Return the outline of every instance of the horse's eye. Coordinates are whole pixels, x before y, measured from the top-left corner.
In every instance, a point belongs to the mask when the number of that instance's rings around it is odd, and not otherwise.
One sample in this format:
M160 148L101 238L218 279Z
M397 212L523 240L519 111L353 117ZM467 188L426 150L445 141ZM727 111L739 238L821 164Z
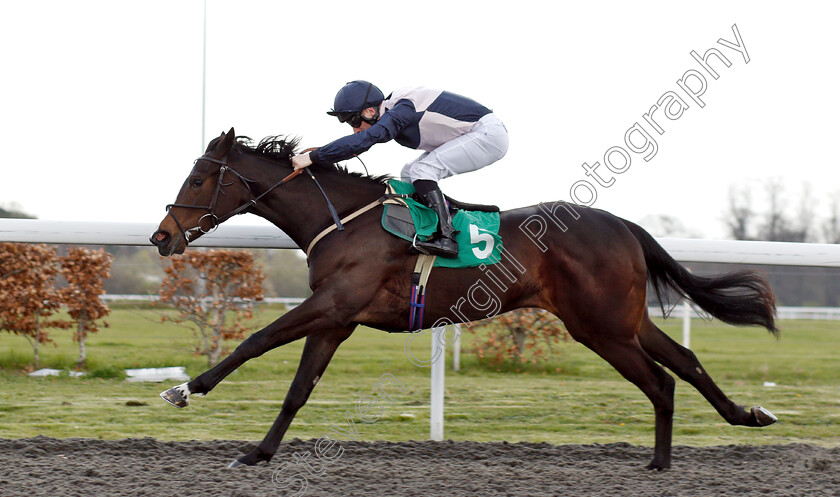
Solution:
M193 178L191 182L191 186L197 188L202 186L203 182L204 181L200 178Z

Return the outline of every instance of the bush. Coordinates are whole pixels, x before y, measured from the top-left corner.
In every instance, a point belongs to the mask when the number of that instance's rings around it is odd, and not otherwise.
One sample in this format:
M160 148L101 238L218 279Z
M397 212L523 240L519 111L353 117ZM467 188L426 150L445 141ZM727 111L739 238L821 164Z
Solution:
M509 361L520 365L547 360L552 350L552 344L571 340L561 321L550 313L540 309L526 308L515 310L488 320L479 321L470 327L470 331L477 334L487 334L484 340L477 336L474 350L480 361L485 361L496 364L504 363Z

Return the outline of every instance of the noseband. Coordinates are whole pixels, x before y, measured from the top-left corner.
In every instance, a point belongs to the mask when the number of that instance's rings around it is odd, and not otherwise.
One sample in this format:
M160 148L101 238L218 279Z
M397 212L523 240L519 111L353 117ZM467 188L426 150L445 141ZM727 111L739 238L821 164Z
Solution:
M230 218L256 206L258 201L275 189L283 185L303 172L303 169L296 170L279 181L257 196L253 194L250 184L256 182L245 177L230 167L227 163L228 155L221 160L206 156L199 157L194 163L203 160L215 163L220 165L218 182L211 201L208 206L182 204L173 203L166 206L167 213L172 217L184 238L186 245L190 244L189 234L196 231L205 234L211 233L217 229L219 225ZM234 183L224 183L224 175L229 172L234 174L245 186L248 191L250 200L228 213L220 217L215 212L217 202L223 186L229 186ZM173 207L192 209L200 209L209 211L198 219L197 225L186 230L172 211ZM321 186L310 169L305 168L316 184L326 200L329 211L339 231L344 229L332 204ZM213 226L207 230L203 229L201 225L205 218L209 218Z

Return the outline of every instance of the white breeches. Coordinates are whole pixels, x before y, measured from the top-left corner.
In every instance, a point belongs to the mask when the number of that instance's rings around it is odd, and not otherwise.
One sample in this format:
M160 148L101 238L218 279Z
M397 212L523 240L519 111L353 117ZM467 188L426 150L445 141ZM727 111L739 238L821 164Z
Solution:
M443 144L434 150L423 154L416 159L406 164L402 170L401 177L402 181L412 182L419 180L430 180L436 182L451 176L477 170L493 163L504 157L508 149L509 141L507 130L499 118L492 113L481 118L469 132Z

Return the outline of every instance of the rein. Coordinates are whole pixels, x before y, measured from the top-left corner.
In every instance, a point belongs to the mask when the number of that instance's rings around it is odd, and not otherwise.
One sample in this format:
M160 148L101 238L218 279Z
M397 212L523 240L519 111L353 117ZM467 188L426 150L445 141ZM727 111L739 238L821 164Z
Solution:
M190 240L188 234L197 231L203 234L211 233L217 229L220 224L232 217L242 213L248 209L256 206L261 199L276 188L282 186L303 172L303 169L296 170L275 183L261 194L254 196L250 184L255 182L243 176L227 164L227 154L222 160L204 156L198 158L195 162L206 160L220 165L219 177L213 197L209 206L181 204L170 204L166 206L167 213L172 217L185 239L187 246ZM228 213L220 217L215 212L216 205L223 186L228 186L234 183L223 183L224 175L228 172L233 173L245 186L249 193L250 200ZM174 207L207 210L208 213L200 217L196 226L185 230L171 209ZM341 232L344 228L332 203L311 170L305 168L322 194L335 224L335 228ZM201 225L205 218L209 218L213 226L207 230L203 229Z
M339 227L341 223L346 223L359 216L376 207L387 203L401 205L406 205L398 199L409 197L410 196L395 193L392 187L388 185L383 196L367 205L346 216L334 225L330 225L313 238L305 250L308 262L310 254L317 243L323 238Z

